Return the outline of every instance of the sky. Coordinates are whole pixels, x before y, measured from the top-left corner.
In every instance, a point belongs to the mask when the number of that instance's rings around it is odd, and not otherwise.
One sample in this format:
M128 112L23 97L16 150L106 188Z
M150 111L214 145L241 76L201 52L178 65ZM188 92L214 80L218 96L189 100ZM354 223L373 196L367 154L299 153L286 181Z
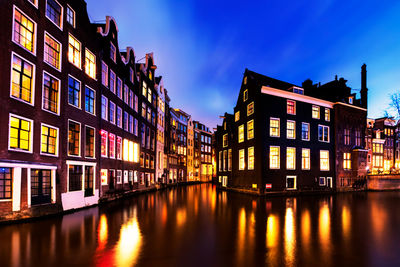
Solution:
M153 52L157 67L156 76L163 76L164 85L170 95L172 107L182 109L212 129L223 121L218 117L226 112L232 113L237 99L245 68L281 80L299 85L308 78L315 82L327 83L337 75L346 79L350 88L361 89L361 67L363 63L367 64L367 86L369 90L368 117L375 118L382 116L389 104L390 94L400 91L400 1L310 0L305 1L265 0L230 1L210 0L87 0L88 14L92 22L105 21L106 14L115 17L119 31L118 39L120 50L130 46L134 48L137 60L143 58L146 53Z

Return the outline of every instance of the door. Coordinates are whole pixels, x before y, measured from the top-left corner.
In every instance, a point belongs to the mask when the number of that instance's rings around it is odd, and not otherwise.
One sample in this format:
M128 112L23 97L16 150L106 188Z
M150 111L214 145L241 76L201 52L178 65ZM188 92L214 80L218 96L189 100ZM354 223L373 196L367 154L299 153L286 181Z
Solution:
M92 166L85 166L85 197L92 196L94 195L94 189L93 191L94 181L94 167Z
M332 188L333 187L332 182L332 177L327 177L327 184L329 188Z
M31 172L31 205L35 205L42 204L51 203L51 170L32 169Z

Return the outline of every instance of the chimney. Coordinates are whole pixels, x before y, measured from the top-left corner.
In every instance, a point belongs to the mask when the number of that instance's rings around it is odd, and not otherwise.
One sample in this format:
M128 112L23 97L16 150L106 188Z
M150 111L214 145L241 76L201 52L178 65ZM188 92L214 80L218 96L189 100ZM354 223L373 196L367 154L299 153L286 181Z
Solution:
M366 109L367 109L368 90L367 87L367 77L366 64L363 64L361 68L361 92L360 90L361 96L361 106Z

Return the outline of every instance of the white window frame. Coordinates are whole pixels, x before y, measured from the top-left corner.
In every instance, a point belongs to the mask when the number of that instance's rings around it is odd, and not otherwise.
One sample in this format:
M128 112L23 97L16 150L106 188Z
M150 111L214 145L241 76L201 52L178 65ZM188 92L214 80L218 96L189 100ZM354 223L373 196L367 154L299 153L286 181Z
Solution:
M13 10L12 29L12 42L14 43L26 51L36 56L37 48L37 23L23 12L23 11L14 5L13 6ZM16 9L22 14L30 20L34 25L34 34L32 43L33 45L33 51L30 51L26 48L14 40L14 31L15 15L15 11Z
M40 132L40 155L55 157L58 157L59 153L59 137L60 135L59 128L48 124L42 123L41 122L40 129L41 129ZM43 126L57 130L56 145L56 154L51 154L43 152L42 151L41 147L42 141L42 126Z
M330 155L329 150L320 150L319 157L320 171L330 171ZM321 160L321 152L327 152L328 154L328 169L322 169Z
M69 123L70 121L75 123L79 124L80 133L79 136L79 154L77 155L70 155L69 152L69 141L67 137L67 153L68 157L73 157L77 158L81 157L82 153L81 149L82 143L82 126L80 122L74 120L68 119L67 124L68 122L67 132L69 136Z
M36 85L36 65L27 60L23 57L14 52L11 53L10 72L10 91L9 89L10 94L10 98L14 99L23 103L33 106L35 105L35 93ZM31 103L23 100L12 95L12 84L13 64L13 58L14 56L18 57L22 59L28 63L31 64L33 69L32 74L33 75L32 80L32 90Z
M96 159L96 135L97 133L95 127L89 126L90 125L85 125L85 149L86 147L86 128L90 128L94 130L94 144L93 153L93 157L89 157L85 155L85 158L90 159Z
M109 101L108 113L110 112L111 108L109 107L114 106L114 111L113 118L111 118L110 114L108 114L108 120L110 123L115 125L116 123L116 115L117 111L116 109L117 105L112 101Z
M108 115L109 110L108 105L108 98L106 96L102 95L101 98L101 119L108 121L109 113ZM103 99L107 100L104 102L106 103L105 118L103 116Z
M108 144L109 140L109 132L103 129L101 129L100 132L100 157L103 158L108 158L109 154ZM106 134L106 147L105 152L106 150L106 155L103 155L101 150L102 146L102 133L105 132Z
M38 8L38 0L33 0L33 2L28 0L28 2L32 4L34 7Z
M103 61L101 61L101 81L102 85L106 87L107 88L109 88L109 69L107 64ZM106 68L106 73L105 82L106 84L103 83L103 66L107 67Z
M9 117L8 124L9 122L8 129L8 151L13 151L25 153L33 154L33 137L34 125L34 121L25 117L20 116L12 113L9 113ZM29 150L28 151L19 149L13 148L10 147L10 132L11 122L10 124L11 117L15 117L19 119L25 120L30 122L31 127L30 138Z
M52 75L46 71L42 71L44 72L42 73L48 75L57 80L58 80L59 85L58 92L58 97L57 102L58 100L57 107L57 113L53 112L49 110L44 109L43 105L44 87L44 76L43 74L42 76L42 97L41 106L42 110L58 116L60 115L60 107L61 89L61 80Z
M44 32L43 41L43 62L44 62L49 66L60 72L62 71L62 58L63 60L62 53L62 43L60 42L49 33L46 31ZM45 37L46 39L46 35L47 35L52 39L59 44L60 48L59 55L59 68L56 67L52 65L46 61L44 59L44 52L46 44Z
M287 147L286 150L286 169L289 170L296 170L296 147ZM288 162L288 153L289 149L294 149L294 157L293 164L294 162L293 166L294 164L293 169L291 166L289 169Z
M96 90L95 90L89 86L87 85L85 85L85 112L94 116L96 116ZM87 111L86 108L86 87L93 91L94 93L94 102L93 113Z
M81 104L82 106L82 82L80 80L69 74L68 73L67 88L67 95L68 97L69 89L69 77L70 77L75 80L79 82L80 88L79 99L78 104L80 105L76 106L72 104L70 102L69 104L69 99L67 99L67 101L69 105L74 107L78 109L82 109Z
M316 105L312 105L312 118L315 119L320 119L321 115L321 110L320 106ZM317 107L318 109L318 117L314 117L314 112L313 111L314 107Z
M304 170L310 170L311 166L311 150L308 148L302 148L301 153L302 151L301 162L301 169ZM308 151L308 167L305 167L303 163L303 152L304 150Z
M115 159L116 157L116 150L117 136L115 134L108 132L107 140L108 152L108 157L111 159ZM111 148L110 143L110 136L113 136L114 138L114 144L113 148ZM111 156L111 149L113 149L113 154L115 155Z
M310 141L310 137L311 133L310 128L310 123L304 122L302 122L301 133L301 140L304 141ZM303 125L307 125L308 127L308 137L307 139L303 139L303 134L302 136L303 130Z
M330 127L326 125L318 124L318 141L321 142L326 143L330 143ZM319 129L320 125L323 129L322 138L322 140L319 140ZM327 129L328 133L328 139L327 141L323 140L325 129Z
M50 21L58 28L62 31L63 31L63 27L64 13L64 7L56 0L54 0L56 3L60 5L61 9L61 15L60 22L60 26L58 25L47 16L47 11L46 13L47 5L47 0L46 0L44 14L45 12L45 17Z
M290 176L286 176L286 190L297 190L297 176L293 175L288 175ZM287 179L289 178L294 178L294 188L288 188L288 186Z
M269 169L280 169L281 155L280 146L270 146L269 149ZM271 167L271 148L278 148L278 166L276 167Z
M326 177L319 177L318 182L319 186L326 186ZM321 178L323 181L323 183L321 183Z
M115 45L111 42L110 43L110 52L111 52L111 45L113 48L114 46L115 55L114 53L114 58L111 58L111 53L110 54L110 57L113 62L116 63L117 54L117 50Z
M66 15L66 19L67 23L71 25L74 29L76 26L76 14L75 10L71 8L71 6L67 4L66 14L67 14L69 8L72 12L73 14L73 24L71 24L69 23L67 18L69 17Z
M85 61L84 65L85 63L84 71L86 75L96 81L97 81L97 63L96 54L92 52L87 48L85 48ZM95 65L94 73L94 77L90 76L88 73L86 67L87 69L86 62L86 57L87 53L93 55L94 57L94 67Z
M80 55L79 66L78 66L73 62L69 61L69 54L67 57L68 62L79 69L82 70L82 58L83 48L82 44L75 36L70 33L68 33L68 46L67 50L69 53L69 36L73 37L73 39L75 39L80 45Z
M269 136L272 137L276 138L280 138L280 118L270 117L269 124ZM278 122L278 134L276 137L275 135L271 135L271 120L277 120Z
M296 121L292 120L287 120L286 131L286 138L288 139L292 139L292 140L296 139ZM294 127L293 131L294 135L293 137L289 137L288 134L288 124L290 123L294 123Z

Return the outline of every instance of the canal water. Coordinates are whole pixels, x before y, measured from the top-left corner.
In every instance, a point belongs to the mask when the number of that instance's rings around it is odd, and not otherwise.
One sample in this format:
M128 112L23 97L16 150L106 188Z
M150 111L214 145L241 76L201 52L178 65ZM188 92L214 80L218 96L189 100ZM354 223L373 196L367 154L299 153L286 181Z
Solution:
M34 222L4 226L0 226L0 266L183 266L354 266L400 266L400 192L339 194L335 196L308 196L285 198L261 198L218 190L211 184L203 184L176 188L136 196L132 198L58 217L39 220Z

